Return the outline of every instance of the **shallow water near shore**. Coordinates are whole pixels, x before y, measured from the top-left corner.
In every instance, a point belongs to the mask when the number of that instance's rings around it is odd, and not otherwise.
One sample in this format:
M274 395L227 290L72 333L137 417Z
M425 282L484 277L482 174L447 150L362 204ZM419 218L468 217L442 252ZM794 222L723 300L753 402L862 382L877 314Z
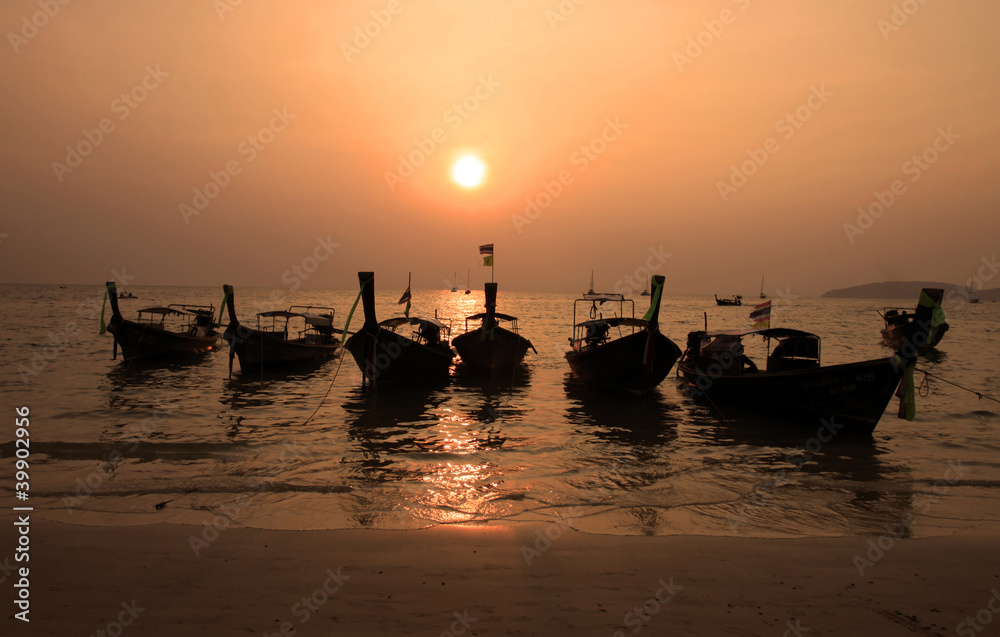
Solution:
M501 286L497 309L520 317L520 331L536 345L520 375L494 382L467 378L459 368L445 386L421 390L361 392L361 374L350 355L280 376L228 371L228 347L186 362L157 365L111 360L111 337L97 335L103 289L99 286L0 286L0 312L7 328L0 340L0 385L8 414L23 404L31 409L31 504L38 516L80 524L125 525L153 523L210 524L276 529L419 528L440 524L530 521L552 522L594 533L629 535L703 534L760 537L834 536L899 532L914 536L938 535L1000 519L995 489L1000 485L1000 406L932 378L926 396L918 396L916 422L897 420L895 398L871 438L825 433L820 422L791 426L689 400L680 393L674 373L647 397L594 394L575 385L564 358L576 295L507 292ZM921 358L919 368L988 395L1000 396L1000 303L946 307L951 329L939 347ZM899 301L799 299L786 303L776 299L771 324L813 331L823 338L823 362L828 365L891 355L878 341L882 321L875 310ZM712 330L748 327L750 307L718 308L710 297L666 297L661 312L662 331L683 348L687 332L703 328L705 311ZM341 328L357 291L302 290L283 294L279 303L270 289L236 289L237 312L248 321L256 311L311 304L337 307L336 326ZM465 316L481 311L483 292L414 291L412 316L439 315L462 333ZM137 299L120 301L127 319L140 308L171 303L220 304L222 288L134 287ZM1 435L0 491L13 497L13 420ZM398 316L400 290L378 291L379 317ZM748 355L764 354L760 341L748 346ZM636 299L636 315L645 311L645 299Z

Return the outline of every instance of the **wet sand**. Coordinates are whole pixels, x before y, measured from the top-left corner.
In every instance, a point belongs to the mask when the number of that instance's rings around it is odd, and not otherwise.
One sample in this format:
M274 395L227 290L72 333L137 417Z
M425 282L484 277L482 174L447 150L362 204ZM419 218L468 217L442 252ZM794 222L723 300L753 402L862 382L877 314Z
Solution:
M99 629L110 635L279 635L367 635L776 635L935 635L968 634L967 617L993 618L988 606L1000 584L1000 528L982 527L945 537L900 540L883 536L884 551L871 549L879 537L782 540L699 537L621 537L586 535L555 524L496 524L483 527L444 527L415 531L273 531L233 528L203 535L204 528L176 525L91 528L34 519L32 529L30 627L13 618L13 605L4 633L40 635L95 634Z

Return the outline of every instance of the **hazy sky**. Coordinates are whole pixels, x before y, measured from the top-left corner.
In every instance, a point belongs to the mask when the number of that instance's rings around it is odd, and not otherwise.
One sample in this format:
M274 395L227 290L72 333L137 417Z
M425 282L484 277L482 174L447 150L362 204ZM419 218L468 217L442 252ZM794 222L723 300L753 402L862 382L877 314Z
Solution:
M510 0L492 3L451 0L82 2L4 0L0 7L6 49L0 57L3 135L0 144L0 283L102 283L117 268L141 284L355 287L357 270L375 270L383 287L403 288L410 270L415 288L442 288L456 269L479 287L489 269L479 267L478 244L496 244L496 276L504 289L583 291L594 268L597 287L609 290L646 266L667 276L667 289L676 293L755 293L765 271L768 289L815 296L831 288L891 279L964 282L997 252L1000 149L1000 4L993 0L836 0ZM489 168L482 187L464 190L450 179L450 166L464 153L476 154ZM859 206L875 214L859 220Z

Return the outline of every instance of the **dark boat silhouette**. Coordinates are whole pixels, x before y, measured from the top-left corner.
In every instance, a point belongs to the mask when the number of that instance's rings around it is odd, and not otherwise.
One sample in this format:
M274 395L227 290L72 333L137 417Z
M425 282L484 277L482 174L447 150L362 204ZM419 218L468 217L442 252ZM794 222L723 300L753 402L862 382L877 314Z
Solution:
M112 316L106 329L114 335L113 357L117 358L117 349L121 346L124 359L182 357L211 351L218 341L219 333L215 330L214 315L214 306L203 306L184 304L173 304L163 307L151 307L138 310L137 321L128 320L123 317L118 306L118 296L115 282L106 282L107 297L112 307ZM167 318L175 320L176 326L166 325Z
M886 325L881 332L884 344L895 349L899 349L908 345L918 350L927 347L936 347L950 327L945 321L941 306L944 290L935 288L923 288L920 294L917 307L913 313L908 314L909 308L884 308L882 315Z
M643 394L660 384L681 354L679 347L659 331L658 318L664 279L663 275L655 275L652 280L654 290L647 314L641 319L634 318L634 303L620 294L588 293L574 302L574 334L569 340L572 349L566 353L566 359L576 376L593 389L621 391ZM580 302L590 303L589 320L576 324L577 307ZM604 303L617 303L617 313L605 319L602 311ZM624 316L626 302L632 309L631 316ZM611 329L616 331L618 338L611 338Z
M223 285L230 322L223 335L230 348L229 369L231 374L234 355L239 358L241 372L264 371L299 364L317 363L335 355L341 343L334 335L341 331L333 328L334 308L311 306L293 306L285 310L266 311L257 314L257 329L241 324L236 314L233 286ZM290 331L290 322L302 318L302 329ZM271 319L269 326L265 320Z
M536 351L531 342L518 333L517 318L513 316L496 312L497 284L488 281L485 285L485 312L466 317L466 326L469 321L481 321L479 327L454 338L452 343L461 358L463 364L472 371L493 375L511 372L520 364L528 349ZM500 321L506 322L510 329L501 326Z
M363 374L363 384L368 387L388 385L405 386L416 386L447 381L454 353L448 342L449 327L436 319L397 317L378 322L375 311L374 272L358 272L365 322L361 329L349 337L345 344ZM396 331L403 327L412 327L414 332L408 337Z
M730 298L720 298L715 294L715 300L718 306L742 306L742 295L735 295Z
M807 332L785 328L769 328L711 332L699 331L689 333L686 351L678 365L678 373L686 380L688 392L696 398L703 397L717 405L729 405L791 420L816 428L829 421L832 432L842 428L869 435L878 423L902 378L908 360L900 356L820 367L820 337ZM758 335L768 339L768 355L765 369L761 370L744 354L743 337ZM778 342L770 349L771 338Z

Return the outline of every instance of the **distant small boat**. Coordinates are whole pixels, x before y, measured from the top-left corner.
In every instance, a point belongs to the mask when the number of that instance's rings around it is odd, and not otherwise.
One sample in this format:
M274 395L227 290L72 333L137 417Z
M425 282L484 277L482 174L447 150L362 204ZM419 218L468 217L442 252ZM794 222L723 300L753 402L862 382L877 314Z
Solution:
M453 344L465 366L472 371L494 375L511 372L520 364L528 349L536 351L531 342L518 333L517 317L496 312L497 284L488 281L485 285L485 312L466 317L466 333L453 338ZM480 326L470 331L468 327L469 321L480 321ZM509 325L509 329L501 326L501 320Z
M656 274L653 278L654 291L646 317L640 319L634 318L634 303L620 294L588 292L574 302L573 336L569 338L571 350L566 353L566 358L575 375L593 389L624 391L641 394L659 386L681 354L679 347L659 331L658 318L664 277ZM579 303L590 303L589 319L579 323L575 322ZM613 316L605 318L601 309L608 302L617 304ZM626 302L630 307L632 316L625 316ZM611 339L611 329L616 331L619 337Z
M648 274L646 276L646 283L645 287L640 294L640 296L650 296L650 286Z
M119 292L118 297L116 298L123 299L137 299L138 297L130 292L126 293L127 292Z
M764 294L764 274L762 273L761 287L759 297L760 299L764 299L768 298L766 294Z
M869 434L874 430L903 376L904 366L893 357L824 367L820 367L820 337L807 332L785 328L771 328L713 332L699 331L689 333L686 350L678 365L678 374L686 380L690 392L696 397L706 397L714 404L721 404L758 411L782 418L794 419L815 429L821 424L820 418L830 419L831 427L842 426L846 429ZM767 357L766 370L761 370L744 354L742 339L748 336L760 336L778 341Z
M972 298L969 303L976 304L980 303L980 299L978 298Z
M453 279L453 284L451 290L451 292L456 292L458 291L457 282L457 271L455 271Z
M233 286L224 285L225 299L230 320L223 336L230 347L229 370L231 374L234 356L239 358L241 372L247 373L299 364L320 362L334 356L341 344L334 334L342 332L333 327L335 310L329 307L307 306L293 306L285 310L266 311L257 314L257 329L242 325L236 315ZM302 319L301 328L296 327L290 330L291 321Z
M885 327L881 332L884 344L894 349L898 349L908 344L918 350L929 347L936 347L949 329L949 325L945 321L944 312L941 306L944 290L933 288L923 288L919 297L918 304L913 313L908 313L912 308L886 307L881 315L885 322Z
M114 282L106 282L106 288L113 314L106 330L114 335L113 358L117 357L118 345L122 347L123 359L180 357L207 352L213 350L219 338L214 321L214 306L205 306L182 304L172 304L165 307L152 307L139 310L137 321L126 320L121 314L118 304L119 296ZM169 316L176 325L167 326L166 321Z
M470 275L470 271L471 270L467 269L467 289L465 290L465 294L471 294L471 287L470 283L471 279Z
M720 298L715 294L715 300L718 306L742 306L742 295L735 295L730 298Z
M450 328L435 318L431 319L396 317L378 322L375 311L374 272L358 272L365 321L361 329L349 337L345 344L363 374L363 383L369 387L381 386L385 384L400 386L417 386L446 381L449 375L454 353L449 344ZM403 326L412 326L414 332L408 337L396 332Z

